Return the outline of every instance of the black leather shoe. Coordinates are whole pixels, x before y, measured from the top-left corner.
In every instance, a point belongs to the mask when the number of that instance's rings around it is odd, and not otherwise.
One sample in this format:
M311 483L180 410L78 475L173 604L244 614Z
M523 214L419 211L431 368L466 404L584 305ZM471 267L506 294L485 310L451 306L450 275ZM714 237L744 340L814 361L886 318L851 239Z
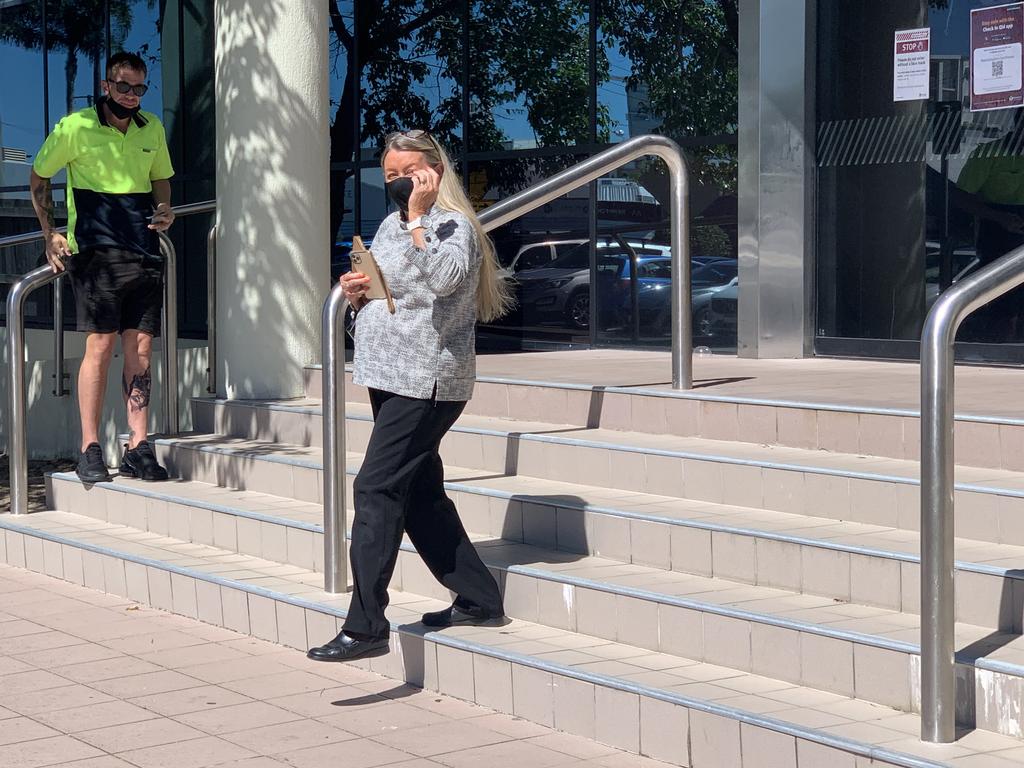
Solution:
M497 624L505 622L504 614L492 614L476 606L462 607L454 604L438 612L429 612L422 615L422 623L426 626L434 628L442 628L454 625L476 624L476 625L493 623Z
M167 470L159 464L148 441L142 441L133 449L129 449L125 444L125 450L119 470L119 474L123 477L137 478L146 481L166 481L169 476Z
M82 482L87 483L107 482L111 480L99 443L94 442L89 444L81 454L76 469L76 474Z
M356 639L341 632L331 641L323 646L311 648L307 653L308 658L319 661L331 661L340 662L353 660L358 658L385 655L389 650L389 642L387 638L371 640Z

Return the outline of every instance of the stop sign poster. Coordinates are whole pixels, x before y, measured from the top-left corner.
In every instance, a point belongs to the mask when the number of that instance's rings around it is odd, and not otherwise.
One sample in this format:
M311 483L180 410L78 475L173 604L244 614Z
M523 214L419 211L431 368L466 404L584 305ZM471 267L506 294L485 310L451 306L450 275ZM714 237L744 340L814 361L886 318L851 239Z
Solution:
M1015 3L971 11L971 58L970 71L972 111L984 111L1019 107L1024 105L1024 57L1021 52L1024 41L1024 3Z
M894 102L929 99L929 68L930 28L907 30L897 30L895 34L894 85Z

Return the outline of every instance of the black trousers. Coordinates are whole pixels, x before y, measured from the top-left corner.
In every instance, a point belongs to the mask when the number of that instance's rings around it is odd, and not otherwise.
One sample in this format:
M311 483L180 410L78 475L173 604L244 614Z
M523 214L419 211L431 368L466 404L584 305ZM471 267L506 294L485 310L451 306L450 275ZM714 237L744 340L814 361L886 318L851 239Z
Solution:
M477 606L498 616L504 613L498 586L471 543L453 504L444 491L443 463L438 451L441 440L465 408L465 403L415 399L371 389L370 394L374 425L362 466L354 482L354 517L350 552L354 589L344 629L345 633L377 639L389 637L389 625L384 612L388 602L387 588L393 574L404 530L435 577L446 587L457 594L460 606Z

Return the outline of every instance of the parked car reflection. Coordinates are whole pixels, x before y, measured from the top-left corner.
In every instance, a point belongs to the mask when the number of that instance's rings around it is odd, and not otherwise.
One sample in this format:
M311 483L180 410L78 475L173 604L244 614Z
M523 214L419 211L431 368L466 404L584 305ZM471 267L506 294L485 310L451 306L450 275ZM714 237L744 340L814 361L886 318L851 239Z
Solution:
M549 266L557 259L577 250L581 246L588 246L589 240L584 239L552 239L521 245L511 259L503 260L512 274ZM669 246L645 241L628 241L627 245L635 250L639 250L662 253L666 258L670 258L671 250ZM691 254L691 262L694 269L713 262L730 260L723 257ZM597 242L597 249L621 249L622 242L617 237L605 236Z
M695 263L691 276L691 308L694 337L710 337L708 321L709 304L713 296L737 283L738 262L734 259L717 259L698 267ZM641 279L638 288L638 302L641 330L660 335L671 335L671 304L670 279L656 282ZM643 266L638 271L643 277ZM665 275L670 278L670 271Z
M515 276L517 284L523 323L527 325L557 322L576 330L588 329L590 322L590 242L583 242L575 245L545 266L519 271ZM630 256L621 245L597 244L597 272L599 296L603 299L608 291L617 292L616 282ZM617 302L601 301L602 325L606 325L618 310ZM643 252L645 257L662 256L661 250L651 253Z
M636 288L635 305L641 331L646 334L667 335L671 334L671 255L668 247L640 243L616 244L606 243L597 246L597 292L599 311L599 327L603 330L633 327L634 281ZM520 270L516 275L524 325L559 323L577 331L588 330L591 316L590 297L590 247L583 241L545 266ZM696 329L698 311L703 314L710 296L734 282L737 274L736 259L710 259L700 267L695 264L691 275ZM636 275L634 280L632 265L635 253Z

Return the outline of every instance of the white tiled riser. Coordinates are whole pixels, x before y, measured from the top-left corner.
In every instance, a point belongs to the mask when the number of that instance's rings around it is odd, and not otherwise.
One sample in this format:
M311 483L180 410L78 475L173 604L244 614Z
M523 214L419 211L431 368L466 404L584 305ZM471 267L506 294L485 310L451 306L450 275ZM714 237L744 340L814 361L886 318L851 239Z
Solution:
M660 440L670 451L631 443L628 434L603 433L605 442L582 446L578 438L563 435L557 427L524 434L510 421L504 434L484 434L458 425L446 437L441 450L447 463L463 467L596 486L883 526L916 532L919 528L920 504L916 462L888 462L876 458L819 451L785 452L751 445L747 451L705 441L688 450ZM1024 474L1001 471L995 476L975 468L968 474L958 473L959 482L971 485L956 491L956 535L982 541L1024 545ZM320 418L306 413L238 406L217 406L198 400L196 422L230 436L320 446ZM364 452L372 426L366 406L352 408L346 423L346 450L358 453ZM320 484L311 478L297 487L300 498L310 498ZM278 480L272 474L251 481L265 487Z
M825 597L912 614L920 612L919 562L898 560L881 554L860 554L829 549L810 542L787 542L751 534L730 533L626 518L538 502L528 502L468 492L448 490L469 532L557 551L599 556L622 562ZM66 475L52 479L51 506L108 521L322 571L322 511L316 518L317 531L278 520L259 520L215 508L217 498L211 498L209 507L188 503L186 496L175 502L134 496L116 487L95 486L88 490ZM1024 581L1013 577L957 570L957 621L1021 633ZM352 477L348 475L346 501L352 515Z
M641 522L608 515L586 516L580 529L580 511L566 508L561 518L566 550L579 551L585 537L588 549L603 556L686 572L720 575L738 581L798 590L915 612L919 603L918 564L833 550L820 550L754 536L672 527L668 537L658 536L667 526L653 531ZM322 473L318 459L295 463L271 462L270 457L225 455L197 450L196 446L172 441L169 445L158 444L158 451L175 474L186 479L283 496L319 504L322 491ZM513 503L510 517L508 504L496 499L487 499L485 514L483 497L463 492L459 497L459 508L470 530L517 539L518 515L523 512L523 536L542 546L558 546L559 516L543 505L523 501L521 509ZM978 624L1020 629L1021 611L1015 609L1024 602L1021 580L992 575L960 572L958 576L971 588L959 591L958 609L961 620ZM965 523L979 519L968 507L957 518ZM487 517L487 528L482 527L484 513ZM631 545L635 534L639 546ZM1002 624L995 623L1002 613Z
M920 454L920 422L915 412L860 412L852 403L849 409L807 406L793 407L734 398L711 398L698 390L681 395L643 393L644 389L616 389L595 393L587 389L551 385L503 383L485 380L479 381L466 413L515 419L528 419L617 430L701 437L715 440L748 442L918 461ZM956 424L956 460L959 465L1024 471L1024 424L959 417ZM307 394L314 398L321 398L321 372L317 367L306 370ZM345 396L349 402L369 402L364 388L353 385L347 374Z
M908 711L920 711L916 643L900 643L896 649L883 638L850 637L848 632L791 621L781 624L768 615L735 616L716 611L716 604L691 599L686 607L649 587L639 593L608 587L601 589L574 583L571 570L564 578L539 566L513 567L491 566L504 591L507 612L512 617L664 653L676 655L838 693ZM52 482L54 507L94 511L99 519L306 568L322 570L322 537L319 533L183 504L152 514L151 500L112 488L96 487L87 493L77 481L56 479ZM1024 683L1018 675L964 667L959 671L965 680L972 680L974 706L965 705L962 720L988 730L1019 736L1013 701L1024 699ZM400 555L393 583L394 588L447 602L452 596L436 582L408 543ZM489 547L482 548L484 559L490 560Z

